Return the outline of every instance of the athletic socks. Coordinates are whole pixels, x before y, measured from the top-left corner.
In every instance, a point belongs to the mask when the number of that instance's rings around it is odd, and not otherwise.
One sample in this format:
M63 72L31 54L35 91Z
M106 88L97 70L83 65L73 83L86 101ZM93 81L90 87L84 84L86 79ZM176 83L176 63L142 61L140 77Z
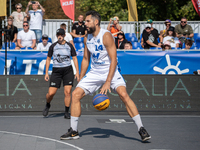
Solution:
M50 104L50 103L46 102L46 105L49 109L51 105Z
M142 126L143 128L143 126L140 115L139 114L133 117L132 118L136 125L137 125L138 129L138 132Z
M69 111L69 107L65 106L65 112L68 112Z
M71 116L71 121L70 119L71 125L71 129L72 127L73 131L76 131L77 132L78 121L79 117L75 117Z

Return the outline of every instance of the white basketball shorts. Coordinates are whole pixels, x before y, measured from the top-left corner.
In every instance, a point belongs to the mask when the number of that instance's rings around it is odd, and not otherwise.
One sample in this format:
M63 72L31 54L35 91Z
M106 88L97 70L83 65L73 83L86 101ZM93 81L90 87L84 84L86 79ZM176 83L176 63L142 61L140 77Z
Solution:
M105 82L107 78L108 72L104 73L105 74L100 74L98 70L98 72L96 72L93 70L92 70L88 72L81 80L78 84L77 87L79 87L83 89L85 93L85 95L91 94L98 90ZM112 81L111 82L111 87L114 91L115 89L116 91L117 87L121 86L125 86L126 88L126 84L122 76L116 68Z

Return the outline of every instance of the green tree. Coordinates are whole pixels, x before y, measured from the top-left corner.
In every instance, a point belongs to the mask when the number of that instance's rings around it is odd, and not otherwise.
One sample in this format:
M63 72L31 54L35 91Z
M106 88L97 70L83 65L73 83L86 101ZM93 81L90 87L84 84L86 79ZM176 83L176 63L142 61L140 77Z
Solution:
M195 10L191 1L192 0L136 0L137 6L138 16L138 20L140 21L144 21L150 18L154 20L161 21L165 20L166 19L175 20L179 20L184 16L189 20L199 20L199 16ZM90 10L94 10L98 11L101 15L103 21L108 21L111 17L115 16L115 15L119 17L120 21L127 21L128 19L128 12L127 1L125 0L75 0L75 20L81 14L85 14L86 12ZM46 12L44 16L45 19L68 19L68 18L64 13L60 5L60 0L38 0L42 5L45 8ZM12 0L12 11L16 10L15 9L15 4L20 3L24 6L23 7L22 11L25 11L25 9L27 5L29 0ZM9 17L9 1L7 1L7 13Z
M199 20L199 17L195 10L191 1L191 0L150 0L137 0L138 16L139 20L142 21L146 20L150 18L154 20L161 21L166 20L164 19L179 20L184 16L189 20Z
M179 20L184 16L189 20L199 20L199 17L195 10L191 1L192 0L136 0L137 6L138 16L138 20L140 21L144 21L150 18L154 20L161 21L166 20L164 19ZM84 13L90 10L94 10L98 11L101 15L102 16L102 20L108 20L112 17L116 15L119 16L120 20L128 20L128 14L127 1L125 0L79 0L79 6L80 10L84 12Z
M128 16L127 5L126 0L93 0L80 0L79 3L79 8L84 12L86 12L90 10L94 10L99 12L101 16L103 21L107 21L109 20L116 15L118 15L121 21L122 20L128 20Z

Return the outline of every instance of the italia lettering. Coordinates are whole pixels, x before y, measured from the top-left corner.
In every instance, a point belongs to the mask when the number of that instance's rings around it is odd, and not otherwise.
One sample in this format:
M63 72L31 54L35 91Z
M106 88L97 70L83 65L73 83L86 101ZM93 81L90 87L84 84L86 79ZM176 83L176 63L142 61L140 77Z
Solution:
M9 109L32 109L33 108L31 104L7 104L1 105L0 103L0 110Z
M12 96L14 96L15 95L17 91L23 91L27 93L28 93L28 95L32 96L31 92L30 91L26 85L26 84L23 79L20 79L14 90L11 95ZM0 93L0 96L10 96L10 93L9 88L10 90L9 85L9 78L6 78L6 84L5 89L6 87L6 92L4 94Z
M149 93L142 82L141 79L138 79L136 83L130 93L130 95L132 95L134 91L138 90L141 91L141 90L145 92L147 96L150 96ZM141 85L142 87L143 88L138 88L138 85Z
M167 78L164 79L164 85L160 84L160 82L156 82L158 83L157 85L155 80L156 79L152 78L152 85L151 90L152 90L151 92L152 96L160 96L160 97L164 96L168 96L168 85ZM187 96L191 96L191 95L187 88L183 82L181 78L179 78L172 90L170 94L170 96L173 96L174 93L179 91L183 92L187 94ZM136 81L136 82L131 91L129 95L131 96L135 91L144 91L144 92L147 96L151 96L150 95L147 89L140 78ZM159 91L159 89L162 85L164 89L164 93L158 93L155 91Z
M175 91L185 91L189 97L190 95L190 93L189 92L184 84L180 78L177 83L171 93L170 96L172 96ZM181 87L183 88L178 88L179 85L183 86Z

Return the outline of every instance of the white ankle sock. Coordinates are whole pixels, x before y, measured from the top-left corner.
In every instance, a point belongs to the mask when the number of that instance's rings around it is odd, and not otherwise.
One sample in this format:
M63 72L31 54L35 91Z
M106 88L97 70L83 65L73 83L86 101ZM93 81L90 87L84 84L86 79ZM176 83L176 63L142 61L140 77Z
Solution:
M70 123L71 121L71 128L75 131L77 131L78 121L79 117L75 117L71 116Z
M136 125L137 125L138 129L138 132L140 128L143 127L143 126L140 115L139 114L133 117L132 118Z

